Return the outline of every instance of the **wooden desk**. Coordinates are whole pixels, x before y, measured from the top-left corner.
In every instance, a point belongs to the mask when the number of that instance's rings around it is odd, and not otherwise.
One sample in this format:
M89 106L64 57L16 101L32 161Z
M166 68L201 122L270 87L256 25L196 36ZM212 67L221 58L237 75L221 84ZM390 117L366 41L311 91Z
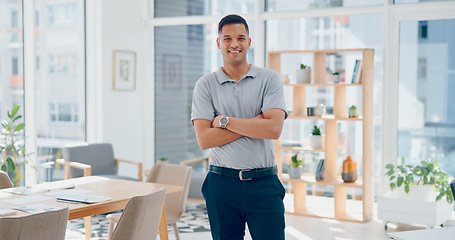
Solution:
M90 216L114 211L121 210L125 207L129 199L136 196L149 194L158 190L163 187L166 188L166 194L183 190L183 186L160 184L114 179L94 176L90 176L53 182L49 185L56 185L64 183L73 183L76 189L80 189L92 191L90 194L106 196L113 198L108 201L90 204L61 202L54 199L33 203L41 203L64 207L69 207L69 220L85 217L86 235L86 239L89 240L91 236L91 230L88 223L90 223ZM20 195L4 192L0 192L0 208L10 208L18 205L2 202L4 200L18 198L26 196L42 195L50 192L39 193L31 195ZM159 232L161 240L168 240L167 226L164 205L160 223ZM16 216L27 215L30 213L18 211ZM51 192L61 191L63 190L53 190Z

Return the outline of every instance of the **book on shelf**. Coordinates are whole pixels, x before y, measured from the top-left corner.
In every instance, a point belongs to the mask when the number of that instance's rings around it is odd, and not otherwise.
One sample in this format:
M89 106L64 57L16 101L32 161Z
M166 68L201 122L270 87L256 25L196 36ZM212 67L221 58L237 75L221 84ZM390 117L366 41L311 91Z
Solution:
M283 141L281 145L283 147L302 147L302 142L300 141L286 140L288 141Z
M355 61L354 69L352 77L352 79L351 83L360 83L360 79L362 68L362 60L359 60L359 59Z
M320 159L317 165L316 173L315 176L315 180L320 181L318 180L323 180L324 178L324 159Z

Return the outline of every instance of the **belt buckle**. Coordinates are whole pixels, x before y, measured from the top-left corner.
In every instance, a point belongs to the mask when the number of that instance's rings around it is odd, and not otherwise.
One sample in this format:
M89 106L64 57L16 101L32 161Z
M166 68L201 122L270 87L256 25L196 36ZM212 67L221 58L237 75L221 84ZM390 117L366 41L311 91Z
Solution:
M239 170L239 179L242 181L252 180L252 178L243 178L243 172L248 172L251 170Z

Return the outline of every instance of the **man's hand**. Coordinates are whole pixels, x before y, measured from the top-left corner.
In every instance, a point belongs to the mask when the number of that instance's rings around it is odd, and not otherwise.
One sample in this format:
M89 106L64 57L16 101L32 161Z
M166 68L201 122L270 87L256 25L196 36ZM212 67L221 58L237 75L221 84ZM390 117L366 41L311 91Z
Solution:
M220 121L220 120L223 116L224 115L219 115L217 116L216 116L212 122L212 128L221 128Z

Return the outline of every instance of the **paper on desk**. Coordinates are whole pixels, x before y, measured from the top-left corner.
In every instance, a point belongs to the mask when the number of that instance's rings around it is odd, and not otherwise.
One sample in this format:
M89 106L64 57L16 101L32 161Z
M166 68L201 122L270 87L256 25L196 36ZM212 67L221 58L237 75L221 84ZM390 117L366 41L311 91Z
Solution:
M49 191L48 189L39 189L28 187L20 186L22 187L18 187L8 188L0 190L0 191L5 192L13 193L16 194L25 195L37 193Z
M44 183L33 185L32 188L37 188L42 189L53 190L66 189L73 188L75 187L74 183L70 182L44 182Z
M31 203L36 202L46 201L47 200L53 199L55 198L51 197L40 195L32 195L34 196L29 196L17 198L9 199L0 201L3 202L18 205Z
M49 196L58 197L70 196L77 195L88 194L86 193L94 192L92 191L80 189L71 189L69 190L65 190L56 192L46 193L45 195Z
M81 194L83 195L71 195L59 197L58 196L57 200L73 202L88 203L96 203L110 200L113 198L105 196L95 195Z
M11 215L16 213L16 211L11 209L0 208L0 216L4 216Z
M33 204L15 207L12 208L18 210L19 210L35 214L44 212L53 211L59 210L65 208L63 207L59 207L52 205L47 204L43 204L37 203L38 204Z

